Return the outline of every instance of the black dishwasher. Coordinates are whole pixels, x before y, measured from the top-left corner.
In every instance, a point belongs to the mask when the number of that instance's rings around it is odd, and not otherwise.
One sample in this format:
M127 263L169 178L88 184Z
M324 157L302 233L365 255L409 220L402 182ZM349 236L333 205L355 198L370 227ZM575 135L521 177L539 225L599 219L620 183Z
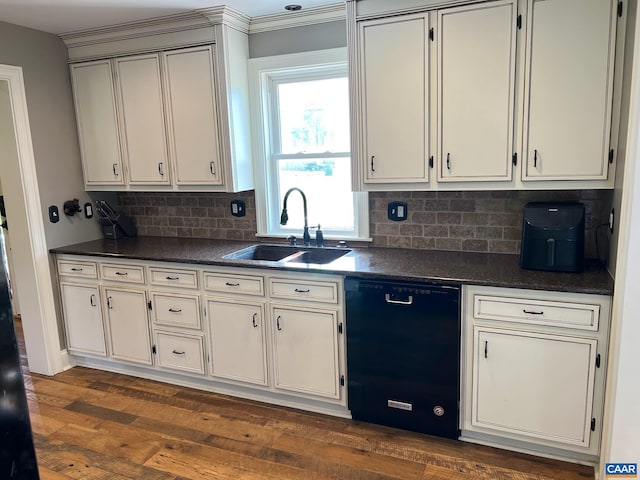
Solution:
M428 284L413 282L369 280L348 277L345 282L347 331L348 400L353 419L391 426L443 437L458 438L460 358L460 287Z

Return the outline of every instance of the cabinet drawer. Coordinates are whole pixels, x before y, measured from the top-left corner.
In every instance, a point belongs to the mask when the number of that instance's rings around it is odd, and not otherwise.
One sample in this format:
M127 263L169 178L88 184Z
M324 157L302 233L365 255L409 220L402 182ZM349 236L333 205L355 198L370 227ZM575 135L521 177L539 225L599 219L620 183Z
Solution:
M338 304L338 285L333 282L298 281L289 279L270 279L270 294L272 298L293 299L331 303Z
M57 262L59 275L72 276L84 278L90 278L97 279L97 268L96 263L90 262L60 260Z
M200 374L205 374L204 349L204 344L203 337L199 335L183 335L170 332L156 331L156 347L157 365L161 367Z
M600 305L549 301L521 298L514 298L480 295L474 295L474 318L480 319L497 320L530 324L557 326L576 329L597 331L600 313Z
M155 293L151 293L153 309L152 314L154 323L161 325L199 329L201 328L201 322L199 300L198 296L175 295L171 294Z
M105 264L101 264L102 279L121 282L136 283L140 284L145 283L144 272L143 266L131 265Z
M198 272L190 270L166 269L151 267L149 269L150 283L151 285L178 287L191 288L198 288L197 273Z
M207 290L220 292L237 293L260 296L264 295L264 281L263 277L228 274L219 274L204 272L204 288Z

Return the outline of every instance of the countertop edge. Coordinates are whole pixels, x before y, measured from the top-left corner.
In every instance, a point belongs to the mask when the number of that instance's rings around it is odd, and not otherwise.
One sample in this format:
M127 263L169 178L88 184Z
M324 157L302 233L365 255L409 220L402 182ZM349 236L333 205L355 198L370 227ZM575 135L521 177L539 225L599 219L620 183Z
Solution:
M376 265L377 256L400 258L404 255L442 256L469 255L473 258L486 258L487 265L486 269L490 269L492 263L509 263L507 262L489 262L498 258L513 262L515 256L503 254L470 254L466 252L422 251L398 249L381 249L373 247L362 249L352 249L354 262L360 258L366 259L361 263L369 268L359 268L356 262L348 268L341 268L338 262L317 267L308 265L295 267L277 263L222 258L228 253L260 242L209 240L210 244L205 240L199 241L199 247L210 245L216 253L205 259L199 258L197 254L190 257L184 250L179 254L171 254L172 246L163 245L162 258L157 253L123 252L114 252L98 246L104 241L99 240L74 245L52 248L48 252L58 255L73 255L103 258L112 260L123 259L197 265L270 270L316 274L330 274L362 278L407 281L415 281L456 285L469 285L589 294L612 296L614 291L614 281L606 271L569 274L558 274L551 272L532 272L513 269L506 271L511 277L503 280L496 274L479 275L436 274L390 271L384 271L384 262L380 262L381 266ZM522 280L523 278L541 276L546 279L560 279L555 275L564 275L565 283L542 281ZM140 237L142 242L151 244L167 242L152 237ZM585 284L583 274L599 279L592 285ZM446 269L446 265L439 268Z

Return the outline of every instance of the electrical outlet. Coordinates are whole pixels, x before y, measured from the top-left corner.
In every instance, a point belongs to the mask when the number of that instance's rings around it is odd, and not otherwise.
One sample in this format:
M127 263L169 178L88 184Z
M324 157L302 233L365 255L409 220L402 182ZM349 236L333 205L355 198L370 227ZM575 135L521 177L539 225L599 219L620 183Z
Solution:
M614 217L615 211L612 207L609 217L609 227L610 233L613 233L614 231Z

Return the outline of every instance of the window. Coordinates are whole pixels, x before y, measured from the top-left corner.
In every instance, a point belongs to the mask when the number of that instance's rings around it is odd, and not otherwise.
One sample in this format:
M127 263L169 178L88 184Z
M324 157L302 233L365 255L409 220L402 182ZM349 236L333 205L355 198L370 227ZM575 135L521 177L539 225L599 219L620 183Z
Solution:
M285 237L291 235L301 237L304 223L302 195L295 191L288 197L287 206L289 220L287 225L280 225L280 217L286 192L295 187L303 191L307 201L308 221L310 228L321 224L325 237L344 239L366 239L368 235L368 215L367 194L351 192L351 172L348 77L345 48L326 51L254 59L250 60L253 111L258 113L254 117L254 126L256 157L256 204L259 235Z

